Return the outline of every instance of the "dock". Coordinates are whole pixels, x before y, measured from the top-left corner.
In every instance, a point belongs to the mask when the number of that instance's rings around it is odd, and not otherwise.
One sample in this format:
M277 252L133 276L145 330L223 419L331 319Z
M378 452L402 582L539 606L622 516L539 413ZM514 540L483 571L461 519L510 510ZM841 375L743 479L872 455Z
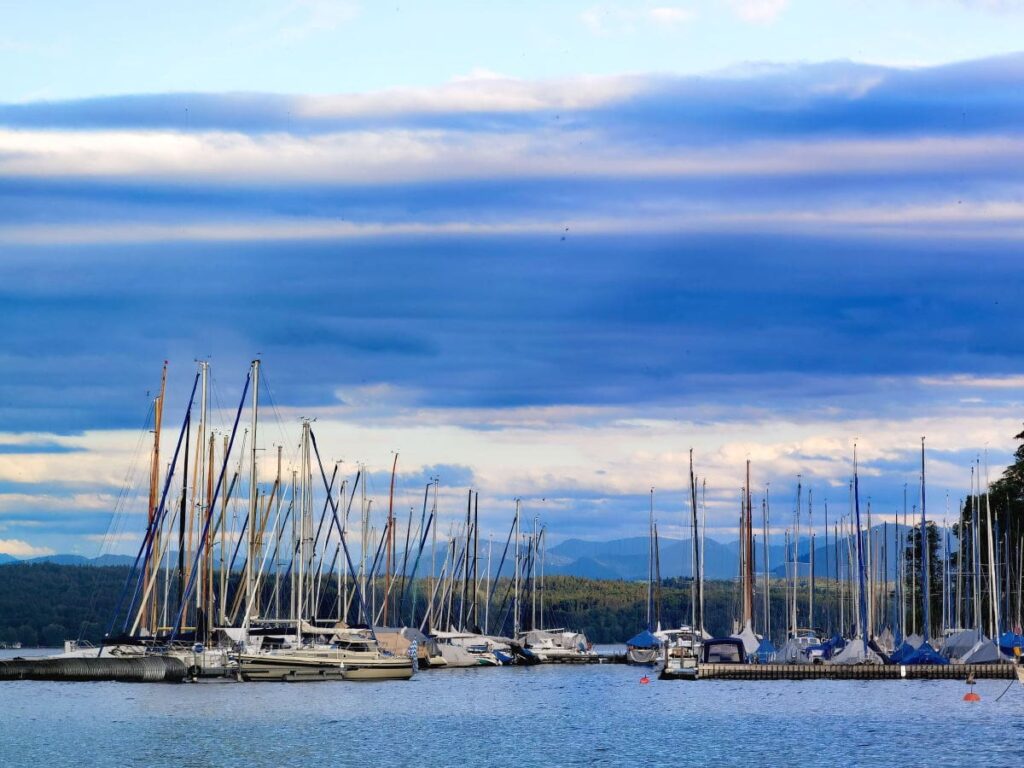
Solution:
M826 679L831 680L966 680L970 674L976 679L992 679L1009 680L1015 678L1015 665L1007 663L998 663L970 665L960 664L938 665L872 665L868 664L852 665L810 664L719 664L703 663L698 665L697 680L745 680L749 681Z

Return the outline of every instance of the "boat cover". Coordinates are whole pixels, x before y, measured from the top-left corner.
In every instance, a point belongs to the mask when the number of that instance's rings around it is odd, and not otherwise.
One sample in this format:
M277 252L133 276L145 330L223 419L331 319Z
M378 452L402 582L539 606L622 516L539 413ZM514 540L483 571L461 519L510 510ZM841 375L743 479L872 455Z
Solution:
M1015 632L1009 631L1005 631L999 638L999 646L1002 651L1009 655L1014 655L1014 648L1019 648L1024 652L1024 636Z
M1004 660L999 650L994 641L983 637L966 653L960 659L961 663L970 664L996 663Z
M948 659L952 660L956 660L961 658L965 655L982 639L987 639L978 628L970 628L955 633L946 638L941 650L942 654Z
M809 663L809 660L805 653L805 650L795 638L789 638L776 655L776 662L788 664L802 664Z
M761 640L756 653L757 663L769 663L775 661L777 656L777 650L771 641L766 637Z
M743 644L745 652L748 657L752 657L756 655L760 644L760 639L753 630L749 622L748 622L740 633L732 635L733 638L740 640Z
M929 643L922 642L920 646L910 654L904 657L901 663L908 666L945 665L950 662L935 650Z
M649 649L656 648L660 648L662 644L660 640L652 633L648 630L644 630L625 642L628 647Z
M834 655L828 663L845 665L866 664L882 664L883 660L876 652L869 648L863 637L857 636L848 642L842 651Z

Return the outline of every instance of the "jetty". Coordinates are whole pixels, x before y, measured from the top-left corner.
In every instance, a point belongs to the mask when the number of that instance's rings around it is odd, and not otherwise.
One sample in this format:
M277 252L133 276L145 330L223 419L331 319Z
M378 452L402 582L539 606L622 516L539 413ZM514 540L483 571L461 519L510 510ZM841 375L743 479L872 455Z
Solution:
M977 679L994 679L1009 680L1015 677L1015 666L1009 663L924 665L870 664L847 665L817 664L698 664L696 680L740 680L749 681L826 679L831 680L966 680L970 675Z

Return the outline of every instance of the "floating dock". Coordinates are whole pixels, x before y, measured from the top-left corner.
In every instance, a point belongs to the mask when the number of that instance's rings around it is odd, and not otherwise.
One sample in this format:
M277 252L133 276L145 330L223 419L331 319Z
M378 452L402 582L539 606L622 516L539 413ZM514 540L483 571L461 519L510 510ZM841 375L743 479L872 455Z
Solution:
M697 680L808 680L817 679L840 680L966 680L970 674L976 679L1014 679L1016 674L1014 664L1004 663L967 665L961 664L937 665L886 665L778 664L706 664L698 664Z
M183 682L189 669L181 659L167 656L140 656L116 658L19 658L0 660L0 680L68 681L73 682L100 681L142 682Z

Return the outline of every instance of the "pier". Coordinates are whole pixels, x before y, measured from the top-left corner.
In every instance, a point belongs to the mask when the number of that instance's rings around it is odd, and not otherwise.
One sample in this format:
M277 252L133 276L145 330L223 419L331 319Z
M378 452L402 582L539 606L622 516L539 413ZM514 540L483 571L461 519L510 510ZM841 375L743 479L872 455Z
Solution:
M779 664L770 663L766 664L698 664L697 680L743 680L748 681L825 679L832 680L966 680L970 674L976 679L996 679L1009 680L1015 677L1015 665L1001 663L969 665L962 664L905 666L901 665L885 665Z

